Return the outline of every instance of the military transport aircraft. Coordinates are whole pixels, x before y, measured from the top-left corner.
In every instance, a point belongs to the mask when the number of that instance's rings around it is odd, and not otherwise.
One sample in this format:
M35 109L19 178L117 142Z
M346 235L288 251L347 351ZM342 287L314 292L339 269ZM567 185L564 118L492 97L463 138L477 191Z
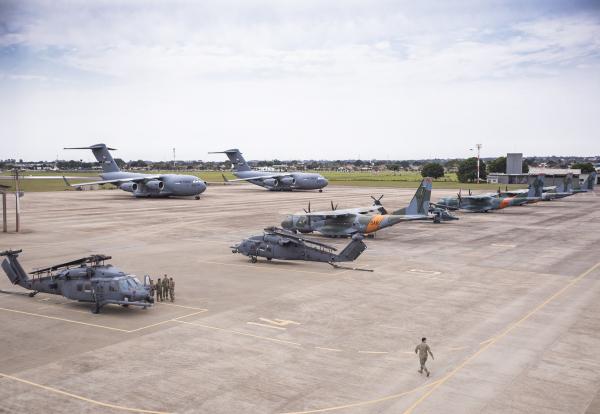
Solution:
M148 174L134 173L121 171L110 154L109 150L116 150L113 148L109 148L104 144L98 144L88 147L64 148L67 149L91 149L97 160L101 165L103 172L100 176L103 180L90 182L74 184L70 184L64 176L63 178L68 186L75 187L98 184L111 184L116 186L125 191L130 192L136 197L164 197L177 196L181 197L192 196L199 200L200 194L206 190L206 183L195 176L189 175L163 174Z
M544 187L544 192L542 200L547 201L563 198L570 196L574 194L573 189L573 179L572 174L568 173L556 186L548 187Z
M388 213L381 203L381 198L375 199L373 205L369 207L342 209L337 209L332 205L332 211L310 212L310 206L302 213L297 213L286 217L281 224L283 228L291 231L304 233L317 232L329 237L347 237L356 234L369 234L405 221L422 220L432 219L436 221L455 219L446 212L438 208L432 211L430 209L430 198L432 186L432 178L425 178L421 183L409 205L404 208ZM430 210L433 214L429 215Z
M32 291L28 296L33 296L39 292L60 295L73 300L94 303L93 313L98 313L103 306L109 304L118 304L126 307L130 305L146 308L152 305L154 301L150 293L150 287L146 280L143 285L134 275L127 274L109 264L103 264L112 257L103 255L94 255L36 270L30 273L33 277L29 277L18 261L18 257L22 250L9 250L0 252L0 256L6 256L2 263L2 267L11 282Z
M335 267L339 267L334 263L353 261L365 251L367 247L363 241L363 236L359 234L354 235L351 242L339 253L335 253L338 249L323 243L305 238L288 231L274 227L271 227L264 230L264 234L250 237L231 247L233 253L239 253L249 257L253 263L257 263L257 257L265 257L269 261L273 259L284 260L298 260L322 262L328 263Z
M239 178L232 180L227 180L224 178L227 182L246 181L273 191L312 190L318 189L320 193L324 187L328 185L328 180L319 174L313 173L291 172L263 172L251 170L249 166L238 149L231 149L226 151L214 152L208 154L225 153L233 165L233 174Z
M509 190L501 191L499 187L496 197L502 198L513 197L512 204L510 205L521 205L535 203L543 199L544 178L544 174L539 174L529 185L528 189Z

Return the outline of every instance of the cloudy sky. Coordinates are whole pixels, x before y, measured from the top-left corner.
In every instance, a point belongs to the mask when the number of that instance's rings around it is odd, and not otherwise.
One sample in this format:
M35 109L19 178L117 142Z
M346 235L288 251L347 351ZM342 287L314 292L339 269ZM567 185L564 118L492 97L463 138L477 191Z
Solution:
M600 155L600 2L596 1L341 1L226 1L126 1L0 0L0 158L49 159L60 158L93 159L87 152L69 153L61 148L104 142L119 149L115 155L127 159L170 159L175 146L178 159L221 159L206 152L238 147L251 159L325 159L353 158L404 159L439 157L467 157L475 143L483 143L483 157L523 151L526 155Z

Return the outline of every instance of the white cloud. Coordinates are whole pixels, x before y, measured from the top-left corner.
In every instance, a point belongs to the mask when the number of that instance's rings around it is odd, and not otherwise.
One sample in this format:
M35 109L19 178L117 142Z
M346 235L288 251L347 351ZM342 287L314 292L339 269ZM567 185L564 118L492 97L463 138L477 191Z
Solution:
M511 142L536 152L539 136L552 137L552 151L569 148L562 140L590 142L574 153L600 152L594 141L600 117L596 97L599 91L600 20L586 11L541 16L482 6L473 14L471 2L442 10L420 2L222 2L87 2L75 6L70 1L16 3L10 22L11 31L0 36L0 47L15 46L26 53L19 66L4 63L0 67L0 91L11 90L0 98L0 123L24 144L11 143L13 151L38 151L40 159L56 141L32 148L30 140L56 136L77 145L102 138L130 149L132 158L163 156L159 144L165 140L195 149L193 158L205 158L205 151L216 148L198 137L218 139L220 145L243 146L239 141L248 137L257 157L349 157L358 155L390 158L467 155L463 150L481 139L493 140L495 151L516 150ZM142 144L148 140L156 144L148 148Z

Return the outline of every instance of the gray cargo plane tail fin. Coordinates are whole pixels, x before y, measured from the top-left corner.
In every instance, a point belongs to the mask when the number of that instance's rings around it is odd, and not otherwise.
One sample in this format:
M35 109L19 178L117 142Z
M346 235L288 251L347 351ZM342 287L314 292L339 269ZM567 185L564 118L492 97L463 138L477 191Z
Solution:
M243 157L241 152L237 149L231 149L223 151L215 152L209 152L209 154L222 153L226 154L230 161L233 165L233 170L237 172L238 171L250 171L251 169Z
M568 173L557 185L556 191L559 193L572 192L573 188L572 184L573 180L573 178L572 173Z
M0 256L6 256L1 265L3 270L4 270L12 284L24 285L29 279L28 275L23 269L17 259L19 254L23 250L9 250L7 251L0 252Z
M535 178L533 182L529 184L529 190L527 194L528 199L529 198L537 198L542 197L543 190L544 184L544 174L540 174Z
M432 186L432 178L427 177L422 180L420 185L416 191L411 201L407 207L392 212L393 215L427 215L429 210Z
M585 190L593 190L596 183L597 175L598 174L594 171L588 175L586 179L582 185L581 188Z
M120 170L118 166L112 157L109 151L112 150L116 150L113 148L109 148L104 144L98 144L87 147L79 147L63 148L66 149L91 149L95 157L100 164L104 173L115 172L119 172Z
M367 247L363 241L364 236L360 234L356 234L352 237L352 241L335 257L335 262L340 262L353 261L361 255L365 251Z

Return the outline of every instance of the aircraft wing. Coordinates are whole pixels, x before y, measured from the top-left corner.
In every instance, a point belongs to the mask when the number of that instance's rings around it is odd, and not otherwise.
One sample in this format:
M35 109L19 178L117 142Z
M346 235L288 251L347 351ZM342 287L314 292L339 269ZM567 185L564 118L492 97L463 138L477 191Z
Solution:
M271 179L292 176L292 174L290 173L283 173L279 174L275 174L258 176L252 177L233 179L227 179L227 182L250 181L248 180L258 180Z
M319 212L311 213L299 214L301 215L314 218L317 217L325 219L327 219L333 218L340 219L353 217L357 214L350 212L340 212L332 211L330 212Z
M73 187L79 187L89 185L94 185L99 184L97 185L108 184L115 184L129 182L138 182L145 181L162 178L162 175L146 175L148 176L136 177L124 178L109 180L102 180L90 182L81 183L73 184L69 183L67 179L63 175L63 179L68 186Z

